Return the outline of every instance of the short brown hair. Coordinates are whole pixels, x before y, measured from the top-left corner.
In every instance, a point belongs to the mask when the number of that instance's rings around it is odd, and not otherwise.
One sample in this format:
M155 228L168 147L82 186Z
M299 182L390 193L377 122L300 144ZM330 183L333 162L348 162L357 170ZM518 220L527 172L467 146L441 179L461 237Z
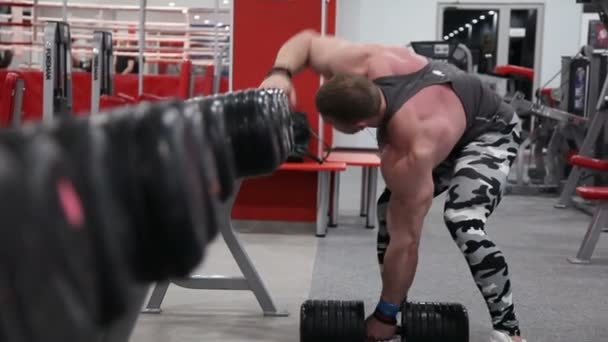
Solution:
M372 117L378 114L381 101L378 91L374 83L364 76L349 74L336 74L334 77L324 83L320 88L316 96L316 105L318 110L322 115L330 117L339 122L350 123L355 121Z

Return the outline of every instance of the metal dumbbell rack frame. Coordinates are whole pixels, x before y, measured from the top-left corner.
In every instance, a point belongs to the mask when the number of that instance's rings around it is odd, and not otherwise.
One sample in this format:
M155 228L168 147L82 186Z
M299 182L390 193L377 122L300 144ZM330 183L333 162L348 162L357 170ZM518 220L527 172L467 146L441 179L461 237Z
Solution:
M91 77L92 81L91 106L91 114L95 114L99 113L100 99L101 95L112 95L113 91L113 58L112 35L110 32L98 31L93 32L92 74Z
M231 219L231 212L237 196L241 182L240 180L236 183L234 192L221 207L220 213L218 213L219 225L219 231L244 277L232 277L217 275L208 276L194 275L185 279L173 279L170 281L156 284L153 290L145 309L142 311L145 313L160 313L162 310L160 308L169 286L171 283L180 287L191 289L216 290L241 290L252 291L261 307L265 316L271 316L280 317L290 315L287 311L278 309L262 279L234 230Z

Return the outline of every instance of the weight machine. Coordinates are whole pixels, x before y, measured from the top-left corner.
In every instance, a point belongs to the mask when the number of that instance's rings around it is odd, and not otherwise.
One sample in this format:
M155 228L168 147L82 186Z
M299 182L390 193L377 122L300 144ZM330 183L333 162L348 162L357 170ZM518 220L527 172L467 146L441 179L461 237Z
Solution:
M112 35L110 32L98 31L93 32L93 41L91 77L92 81L91 106L91 114L95 114L99 113L100 105L100 100L102 95L112 95L113 91L113 56Z
M43 121L50 122L53 117L69 115L72 111L72 79L71 72L72 68L71 59L71 38L69 25L64 22L47 22L45 26L44 33L43 80Z

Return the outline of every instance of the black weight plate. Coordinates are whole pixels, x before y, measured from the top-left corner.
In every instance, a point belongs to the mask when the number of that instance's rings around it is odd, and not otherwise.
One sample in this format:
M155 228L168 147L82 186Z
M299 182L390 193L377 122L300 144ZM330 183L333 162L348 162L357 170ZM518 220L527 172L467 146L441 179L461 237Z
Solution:
M360 302L356 301L349 301L349 307L350 325L349 329L350 335L350 340L354 342L362 342L366 339L366 335L364 326L365 317L361 317L359 313L360 311L358 306Z
M185 119L182 115L183 105L177 102L170 102L163 105L158 103L141 108L143 115L139 118L136 131L137 153L139 164L138 174L144 193L147 214L153 224L152 229L167 272L162 278L154 281L160 281L170 277L186 277L201 262L206 242L206 233L203 228L205 223L204 202L202 191L202 183L197 163L196 137L186 124Z
M23 252L21 240L21 234L28 227L26 219L29 213L26 209L27 198L25 192L25 184L22 167L19 163L4 147L0 145L0 199L0 219L3 223L0 227L0 309L0 341L7 341L24 342L29 340L26 323L21 314L23 304L18 295L15 282L15 274L18 270L17 266L22 257Z
M201 192L204 203L206 240L207 242L211 241L216 237L218 230L218 224L217 213L220 212L219 199L221 195L221 187L218 173L218 169L212 148L212 144L208 142L203 122L203 116L197 104L189 104L185 106L183 113L188 125L190 125L197 142L196 150L193 154L197 157L198 168L201 180Z
M314 329L314 319L315 321L314 312L314 308L312 300L307 300L302 304L300 314L300 342L315 342Z
M459 341L466 342L469 338L469 328L468 315L466 310L463 305L458 304L454 304L455 310L457 314L458 319Z
M98 319L99 308L95 296L98 292L93 248L87 225L87 218L83 212L80 193L73 183L73 171L56 143L40 130L33 131L31 126L18 132L3 132L0 141L19 162L24 178L24 199L20 204L27 207L23 219L27 221L14 241L19 249L18 257L13 260L14 287L20 302L20 310L29 334L28 340L35 341L76 339L84 340L87 334L92 334L94 322ZM12 196L11 200L18 200L19 196Z
M414 340L418 337L420 333L419 320L420 312L419 303L411 302L409 304L409 311L411 315L411 320L408 329L408 337L410 340Z
M323 318L323 304L321 300L316 300L313 302L314 308L314 318L315 316L314 325L314 331L315 339L316 341L320 341L324 339L324 332L322 328L323 324L322 320Z
M110 181L113 190L120 202L117 207L125 207L126 224L129 228L125 237L131 247L123 252L128 253L128 265L136 281L141 282L148 282L162 278L165 273L162 263L162 257L154 243L150 227L151 223L145 209L143 194L138 177L138 164L136 154L135 130L136 126L135 107L123 107L102 115L96 115L88 117L92 125L99 127L103 130L109 144L108 153Z
M351 314L351 302L349 301L344 301L343 304L344 328L343 326L343 340L346 341L353 341L354 336L353 335L352 330L353 330L352 326L353 324L352 320L353 318Z
M348 341L344 338L346 338L345 329L345 321L346 317L344 313L344 307L343 302L337 300L336 305L336 323L335 330L336 336L335 338L336 342Z
M270 123L272 130L271 129L272 134L270 135L273 139L273 145L276 145L278 153L278 159L282 161L286 158L287 152L287 147L284 141L282 131L282 119L280 113L277 111L273 111L270 105L270 96L265 89L257 90L254 95L256 107L256 112L260 115L266 116L269 123Z
M440 321L438 318L438 313L435 307L429 312L429 327L430 325L429 334L429 339L434 342L437 341L441 341Z
M328 305L328 315L327 324L328 332L327 336L329 341L335 341L337 338L336 330L338 329L336 328L337 322L337 315L338 301L330 301Z
M428 303L424 303L421 307L420 314L420 323L421 333L420 340L425 342L428 341L429 329L429 322L428 307L429 307Z
M445 311L443 314L443 321L447 326L447 335L450 340L458 341L458 323L455 319L455 313L453 309L453 305L449 303L446 303Z
M411 310L409 310L409 305L405 300L402 304L401 311L401 324L402 340L405 340L407 336L409 336L410 325L411 321Z
M321 336L320 341L331 341L331 333L329 329L329 308L330 302L326 300L325 300L321 302L321 319L320 334Z
M245 100L247 104L247 111L254 114L257 129L255 130L256 134L256 140L260 143L261 153L266 157L262 159L265 161L264 166L260 165L260 174L268 173L273 171L281 164L281 153L278 142L278 137L277 122L273 119L268 111L261 110L260 106L258 106L259 96L256 91L245 91Z
M233 152L233 148L228 137L228 133L226 129L224 106L222 101L215 97L200 99L199 104L202 113L205 136L213 151L214 156L221 189L219 199L225 202L234 191L234 182L236 175Z
M126 233L127 229L124 208L118 206L120 202L111 189L108 154L108 142L106 136L99 127L90 124L90 120L68 117L49 127L49 132L65 152L73 165L75 174L74 181L77 187L82 190L82 205L87 217L96 256L96 267L100 282L99 286L100 324L105 325L110 324L126 312L127 292L129 277L127 257L124 253L129 247L122 238Z
M276 154L269 137L270 128L263 116L258 116L253 109L255 108L253 101L248 99L245 92L233 93L222 98L224 104L226 123L234 153L234 157L237 177L241 178L262 175L271 171L278 167L276 160Z
M355 328L354 332L356 337L356 341L364 342L367 336L366 337L365 310L364 303L361 301L357 301L353 303L354 308L353 313L355 317L355 323L356 321Z
M442 303L437 303L437 305L435 309L435 315L434 313L435 318L436 330L436 337L438 341L443 341L445 338L444 330L444 326L441 313L442 311Z

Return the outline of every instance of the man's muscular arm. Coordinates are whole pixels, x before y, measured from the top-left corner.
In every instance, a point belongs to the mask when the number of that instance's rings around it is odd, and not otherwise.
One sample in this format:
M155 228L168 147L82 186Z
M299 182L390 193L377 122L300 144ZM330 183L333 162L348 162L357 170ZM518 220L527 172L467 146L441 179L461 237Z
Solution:
M389 147L383 152L382 171L388 187L391 191L391 197L388 205L387 226L391 239L384 258L383 279L382 300L399 305L405 297L412 284L417 264L418 248L423 222L432 202L434 187L432 176L432 170L434 166L433 153L430 144L418 139L415 147L405 154Z
M275 60L275 66L287 68L294 74L308 66L312 67L315 71L327 77L329 77L338 72L347 72L365 75L368 70L368 61L373 51L372 45L355 43L333 36L322 36L318 33L312 30L306 30L297 34L288 40L280 49Z

